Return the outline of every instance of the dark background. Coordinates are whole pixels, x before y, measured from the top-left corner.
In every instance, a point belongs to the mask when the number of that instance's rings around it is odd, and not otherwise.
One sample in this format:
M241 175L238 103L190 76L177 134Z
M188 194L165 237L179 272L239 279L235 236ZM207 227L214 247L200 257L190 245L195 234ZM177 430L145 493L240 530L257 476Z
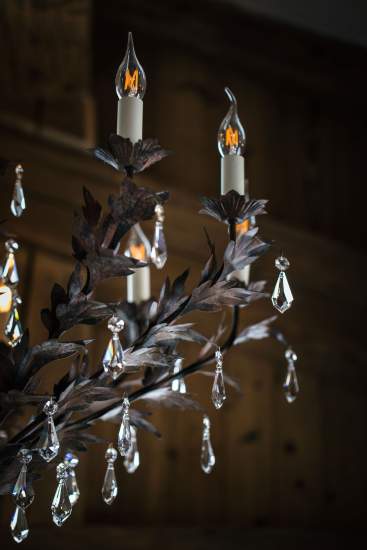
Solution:
M149 548L164 538L167 548L221 548L232 543L233 548L336 547L342 532L352 536L366 523L366 354L364 318L366 307L365 215L367 91L367 10L365 2L319 1L124 1L5 1L0 3L0 156L24 163L28 208L25 216L8 224L18 235L23 248L19 256L24 323L30 327L34 343L45 337L37 312L46 305L53 281L65 282L71 268L69 239L73 207L80 203L82 185L86 185L102 200L116 188L117 176L88 157L83 150L96 144L104 145L109 132L115 131L117 100L114 89L114 75L123 56L128 30L133 31L137 54L147 74L148 87L144 101L144 137L153 136L176 153L140 178L142 184L171 191L166 227L170 257L166 271L173 277L191 264L193 283L207 254L201 226L205 225L220 245L226 239L223 228L197 215L200 195L218 195L220 183L216 131L228 107L223 89L227 84L237 96L240 117L247 133L246 171L252 197L270 199L268 217L261 221L262 235L275 240L274 250L252 270L254 279L268 278L270 290L275 281L274 258L282 248L291 261L289 277L295 297L294 307L278 323L299 355L300 398L291 406L286 404L280 390L285 368L281 349L271 342L260 342L230 353L224 367L242 382L244 397L233 394L219 414L211 411L217 468L208 478L199 471L200 418L197 414L157 410L153 419L165 436L161 442L144 433L139 441L143 465L134 476L127 476L119 464L120 497L112 508L106 508L99 495L104 472L104 446L94 446L77 469L82 495L68 526L59 531L50 527L49 501L55 486L54 471L36 486L37 497L28 514L32 530L28 545L40 546L47 528L51 529L52 547L109 542L110 547ZM9 173L1 179L1 219L7 218L14 175ZM267 301L243 313L243 324L254 322L274 312ZM189 381L190 388L209 407L209 381L199 376ZM95 337L96 361L105 347L106 332L86 329L83 334ZM121 297L120 281L100 290L102 299ZM116 426L102 425L95 429L108 440L115 437ZM216 329L217 316L200 317L208 334ZM5 527L12 505L10 499L3 498L1 521ZM153 292L157 294L164 274L153 272ZM65 367L60 365L46 378L44 390Z

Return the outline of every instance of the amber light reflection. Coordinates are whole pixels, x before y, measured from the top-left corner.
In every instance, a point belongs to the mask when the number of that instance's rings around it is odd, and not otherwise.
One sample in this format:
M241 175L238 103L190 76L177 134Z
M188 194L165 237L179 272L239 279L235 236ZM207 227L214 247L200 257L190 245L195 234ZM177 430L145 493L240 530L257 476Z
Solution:
M241 223L236 225L236 231L237 235L240 235L246 233L249 229L250 224L248 218Z
M10 311L12 303L12 294L11 289L7 286L3 284L0 284L0 313L6 313Z
M146 250L144 244L140 243L142 244L135 245L131 245L129 249L131 257L135 259L144 261L146 258Z

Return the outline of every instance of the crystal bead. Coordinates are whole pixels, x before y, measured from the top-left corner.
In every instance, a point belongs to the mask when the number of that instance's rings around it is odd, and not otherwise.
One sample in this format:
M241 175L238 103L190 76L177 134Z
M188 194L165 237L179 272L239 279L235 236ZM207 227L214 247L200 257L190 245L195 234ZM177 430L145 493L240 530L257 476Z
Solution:
M32 454L30 450L25 448L23 448L18 452L17 457L23 464L29 464L32 460Z
M155 224L155 229L153 243L151 253L151 258L157 269L162 269L167 261L167 247L164 233L163 228L163 223L158 220Z
M79 460L78 456L71 452L65 453L64 462L66 466L74 468L79 465Z
M18 309L15 305L13 305L6 323L4 332L7 339L9 345L12 347L16 347L22 338L24 333L20 320Z
M25 510L17 505L11 519L10 526L12 536L15 542L20 543L24 541L28 537L29 531Z
M289 285L285 272L281 271L279 274L272 296L271 300L273 305L280 313L284 313L286 311L291 307L293 300L293 296L291 291Z
M66 479L68 474L67 469L64 463L60 463L57 467L56 472L58 484L52 503L51 507L52 517L55 524L59 527L63 525L65 521L69 518L72 512L72 506L69 497L68 491L66 485Z
M109 505L113 503L117 496L118 492L118 488L115 473L114 467L113 463L108 463L103 485L102 488L102 496L105 503Z
M120 318L115 315L114 315L109 319L108 324L108 329L113 333L117 333L123 330L125 324L123 319Z
M140 464L140 456L137 445L137 432L135 428L131 425L131 445L129 450L124 460L124 465L127 473L132 474L137 470Z
M52 416L55 415L58 409L58 406L54 399L52 398L46 402L43 408L43 412L48 416Z
M297 375L294 367L289 367L287 373L285 381L283 387L284 394L286 399L288 403L294 402L298 395L299 391L299 387Z
M39 453L42 458L47 462L52 461L58 454L60 446L56 430L52 416L49 416L47 420L47 425L45 429L44 433L41 437L39 444Z
M15 182L14 187L12 199L10 207L12 214L16 217L20 217L23 213L26 208L24 193L21 181L19 180Z
M118 454L115 448L110 444L106 451L105 456L105 460L106 458L107 462L113 463L116 461Z
M201 467L204 473L209 474L211 473L215 464L215 457L211 443L210 438L210 421L206 414L203 418L203 433L202 437L201 458Z
M276 258L275 263L276 268L281 271L285 271L286 270L290 267L290 263L288 259L282 255L280 257Z
M1 275L4 282L9 285L17 285L19 282L19 276L17 267L14 254L13 252L9 252L6 258L3 268L2 275Z
M12 494L17 505L24 509L31 505L34 499L34 494L33 487L27 483L27 468L26 464L23 464L16 482L12 491Z
M290 348L288 348L285 353L285 358L289 361L293 362L297 361L297 356L295 352Z
M110 374L114 380L124 371L125 367L124 357L124 353L118 334L115 333L110 340L105 352L102 362L104 371Z
M9 239L5 242L5 246L6 250L10 253L14 253L18 251L19 249L19 243L13 239Z
M220 366L216 368L213 385L212 390L212 401L216 409L220 409L222 406L226 398L226 394L224 380L222 367Z

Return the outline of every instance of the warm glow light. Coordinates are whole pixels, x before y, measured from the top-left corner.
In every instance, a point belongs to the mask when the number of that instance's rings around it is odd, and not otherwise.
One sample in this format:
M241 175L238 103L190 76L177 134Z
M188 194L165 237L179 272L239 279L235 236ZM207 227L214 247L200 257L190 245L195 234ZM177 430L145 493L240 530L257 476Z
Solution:
M144 96L146 89L146 77L143 69L136 56L133 40L132 33L129 32L126 52L123 60L117 71L115 83L116 87L116 92L119 98L128 97L134 97L142 99Z
M135 245L130 245L129 249L130 253L130 256L135 259L143 261L146 259L146 251L145 247L143 243Z
M250 221L247 219L241 223L236 225L236 231L237 235L241 235L246 233L249 230L250 226Z
M222 158L226 155L243 155L245 146L245 132L238 116L237 109L237 102L235 97L229 88L225 88L225 91L230 101L230 107L218 130L218 148Z
M0 313L6 313L10 311L12 304L12 293L11 289L7 286L3 284L0 284Z

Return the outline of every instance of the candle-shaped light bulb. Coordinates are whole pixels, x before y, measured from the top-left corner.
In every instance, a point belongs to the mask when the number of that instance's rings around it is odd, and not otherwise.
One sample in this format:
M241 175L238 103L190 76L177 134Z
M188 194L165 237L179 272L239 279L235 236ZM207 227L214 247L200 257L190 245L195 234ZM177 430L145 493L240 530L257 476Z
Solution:
M230 101L230 107L218 130L218 148L221 156L230 155L243 155L245 147L245 132L238 116L237 103L235 96L227 86L225 91Z
M133 274L127 277L127 301L131 303L139 303L150 299L151 294L150 275L150 266L148 265L144 267L137 268ZM151 254L151 248L150 243L139 224L136 224L131 230L129 239L127 245L127 250L125 251L125 255L144 262L148 262Z
M125 255L144 262L147 262L150 256L150 243L139 224L136 224L131 230L130 235L127 246L127 251L126 249Z
M138 60L135 52L132 33L129 32L128 37L128 41L125 55L121 64L118 69L115 82L117 95L120 99L124 97L133 97L143 99L146 89L146 78L144 70Z

